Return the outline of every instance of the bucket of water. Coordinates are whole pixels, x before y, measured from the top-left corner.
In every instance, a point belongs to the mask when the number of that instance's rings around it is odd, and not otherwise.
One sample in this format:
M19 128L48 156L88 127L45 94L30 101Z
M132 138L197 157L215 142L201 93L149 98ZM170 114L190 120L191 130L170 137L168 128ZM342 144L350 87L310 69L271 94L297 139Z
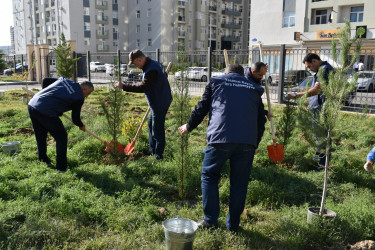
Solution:
M165 234L167 250L191 250L193 247L193 243L198 226L196 222L192 220L179 217L175 217L177 218L172 218L165 221L163 223L164 230Z
M11 155L18 152L20 147L20 141L12 141L14 142L9 142L1 144L2 150L5 154Z

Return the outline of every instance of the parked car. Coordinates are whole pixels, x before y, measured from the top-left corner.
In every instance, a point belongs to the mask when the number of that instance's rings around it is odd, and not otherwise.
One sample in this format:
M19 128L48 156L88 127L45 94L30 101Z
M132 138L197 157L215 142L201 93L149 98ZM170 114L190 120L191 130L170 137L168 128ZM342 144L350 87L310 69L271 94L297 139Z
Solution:
M28 66L27 65L23 66L21 65L23 64L17 64L15 69L13 68L9 68L4 70L3 73L5 75L9 76L13 74L14 73L21 74L28 70Z
M373 92L375 89L374 90L375 82L375 71L359 71L358 79L356 85L356 90L358 91L362 91Z
M115 71L117 68L117 66L115 66L112 64L113 65L108 65L106 70L106 74L110 74L108 75L113 76L115 72ZM120 67L121 71L121 75L123 76L127 74L127 65L125 64L121 64Z
M208 67L195 67L195 68L189 71L187 75L187 78L190 80L195 80L203 82L206 82L208 78ZM218 74L219 70L215 68L211 68L211 76L217 74Z
M90 71L98 72L101 71L105 72L106 70L105 65L104 65L99 62L90 62Z
M181 71L177 71L174 76L175 76L176 81L177 80L180 80L181 79L181 75L183 75L184 78L186 78L188 74L188 72L194 69L196 67L188 67L186 68Z
M304 70L289 70L285 72L284 79L284 85L290 85L292 86L297 84L304 80L307 77L311 75L308 71Z
M290 92L301 92L306 91L306 85L311 86L311 83L313 79L313 76L308 76L298 85L294 87L290 88L291 89L287 91ZM349 96L347 99L343 101L344 105L348 106L351 105L356 95L356 93L354 89L349 95ZM284 92L284 101L286 101L285 95L286 97L287 93L287 92Z

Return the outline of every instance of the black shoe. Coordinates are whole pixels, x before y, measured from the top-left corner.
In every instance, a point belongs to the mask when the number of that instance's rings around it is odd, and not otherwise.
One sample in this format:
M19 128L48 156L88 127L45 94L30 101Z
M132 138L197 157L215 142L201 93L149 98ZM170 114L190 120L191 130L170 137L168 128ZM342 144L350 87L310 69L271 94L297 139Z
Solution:
M201 220L197 222L198 228L203 229L217 228L217 225L211 224L210 224L206 221L204 220L205 219Z

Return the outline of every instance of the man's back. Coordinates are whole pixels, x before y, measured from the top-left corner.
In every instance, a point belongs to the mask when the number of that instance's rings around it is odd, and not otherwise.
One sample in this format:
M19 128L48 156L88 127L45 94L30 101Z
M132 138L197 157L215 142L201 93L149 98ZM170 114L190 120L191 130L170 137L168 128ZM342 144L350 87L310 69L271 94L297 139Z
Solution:
M210 84L212 92L210 114L210 123L207 130L207 137L208 143L240 143L251 144L257 147L258 120L261 115L264 119L264 110L261 106L262 99L260 98L263 93L263 88L247 80L246 78L235 73L229 73L229 74L214 78L211 78Z

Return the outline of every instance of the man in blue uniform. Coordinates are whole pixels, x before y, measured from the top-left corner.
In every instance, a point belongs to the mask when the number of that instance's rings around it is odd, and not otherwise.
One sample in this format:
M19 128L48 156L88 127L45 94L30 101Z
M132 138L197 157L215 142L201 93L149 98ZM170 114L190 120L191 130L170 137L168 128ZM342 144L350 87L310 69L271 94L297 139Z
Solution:
M172 101L171 89L168 81L168 77L163 67L160 63L149 58L144 55L143 52L137 49L132 51L129 55L129 65L133 64L138 68L143 69L142 82L130 84L125 84L121 82L115 82L115 86L125 91L132 92L145 93L146 98L150 108L151 108L151 113L148 121L149 141L149 150L151 154L153 154L156 159L162 159L166 143L165 136L165 118L170 105Z
M81 108L84 102L84 99L90 95L94 89L92 83L87 81L80 84L66 78L60 77L59 79L33 96L28 105L28 110L31 120L37 142L38 154L39 160L48 164L52 163L51 162L47 155L47 145L46 141L48 132L52 135L56 142L56 168L64 173L67 169L67 133L62 122L59 118L66 111L72 110L72 120L75 125L79 126L80 130L85 131L86 129L80 118Z
M198 222L199 227L209 228L217 226L220 209L219 204L219 194L218 185L220 178L220 172L226 161L230 159L230 180L231 186L230 190L229 213L226 222L227 229L231 231L235 231L239 228L240 217L245 205L245 201L250 174L255 151L259 144L265 129L264 125L266 121L261 95L263 94L263 88L245 78L243 66L238 65L228 65L224 75L217 77L213 77L205 89L200 102L196 106L192 113L188 123L179 127L179 132L181 136L197 127L202 121L208 112L209 114L209 124L207 130L207 141L208 145L206 149L203 164L201 181L203 201L204 219Z
M319 69L322 68L323 76L322 76L327 82L328 80L329 72L333 70L333 67L326 61L322 61L318 55L314 53L308 53L305 57L303 61L305 65L310 71L315 72L310 88L307 92L307 96L309 97L309 111L312 112L312 120L313 132L316 143L316 154L313 159L319 162L319 169L323 169L326 160L325 149L325 145L324 141L321 137L318 126L316 124L320 111L325 100L325 97L321 90L319 79ZM290 99L295 99L302 96L306 94L306 90L301 92L296 92L288 93L287 98Z

